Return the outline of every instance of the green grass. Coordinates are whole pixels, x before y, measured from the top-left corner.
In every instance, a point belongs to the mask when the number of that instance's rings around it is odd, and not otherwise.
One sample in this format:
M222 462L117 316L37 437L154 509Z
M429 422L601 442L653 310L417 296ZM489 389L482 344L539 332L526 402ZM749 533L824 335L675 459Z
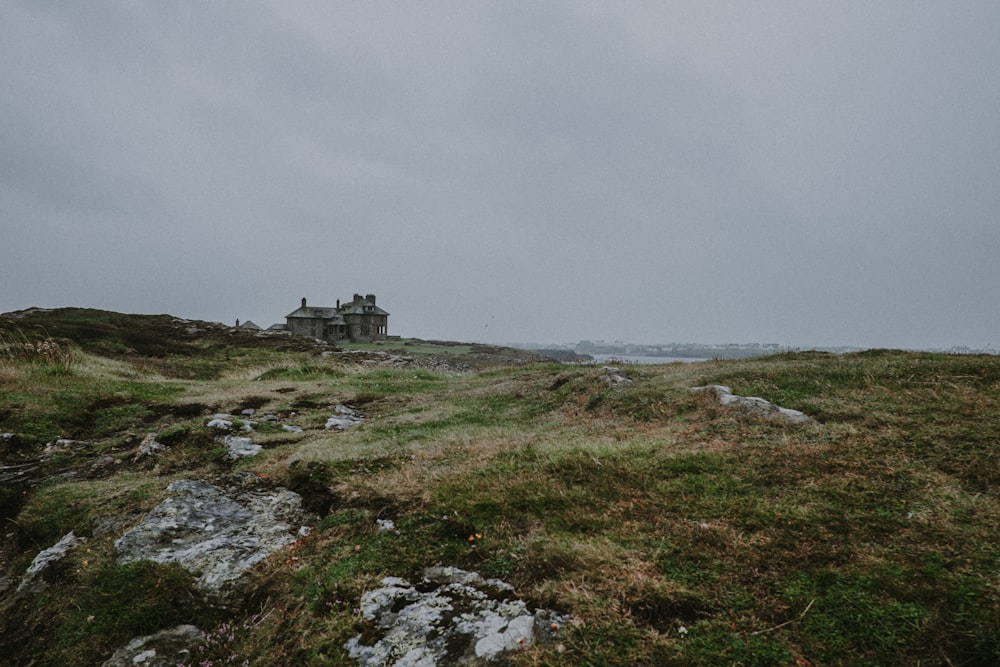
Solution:
M204 622L210 616L195 603L191 575L177 565L162 565L148 560L122 565L108 564L94 568L81 577L76 587L76 604L69 608L55 636L50 654L58 664L83 666L98 664L117 648L137 636L145 635L183 623Z
M33 368L18 375L17 382L5 383L0 380L0 385L4 390L0 395L0 415L4 416L4 427L20 434L27 439L43 442L62 436L84 439L107 437L126 430L139 428L156 420L159 413L164 412L172 401L184 391L182 386L165 382L135 381L94 378L77 372L61 373L54 377L43 369Z
M320 515L313 535L259 567L247 609L223 610L178 606L189 585L180 573L113 566L109 539L96 540L57 577L65 594L23 603L0 597L1 650L49 664L98 664L116 644L159 624L195 620L205 629L266 615L236 647L259 664L350 664L340 646L358 630L352 612L361 594L387 575L412 577L431 564L455 565L508 580L532 606L555 608L573 618L560 633L561 648L535 646L509 659L522 665L884 665L1000 663L999 524L1000 359L886 351L847 355L801 353L754 359L625 369L634 382L624 392L608 388L599 369L545 364L514 366L502 351L491 370L483 346L394 341L371 349L448 359L475 358L478 371L459 374L423 368L359 367L351 358L319 357L304 349L253 348L253 339L167 340L136 357L143 338L105 331L128 320L77 314L45 335L82 335L69 371L15 361L0 368L0 432L17 432L7 454L20 460L56 435L88 440L84 452L45 465L47 479L4 501L18 541L5 573L16 578L35 554L70 530L90 536L96 518L149 510L174 475L223 476L231 470L255 472L296 489ZM202 415L249 405L279 414L308 428L294 438L262 425L259 438L268 448L256 459L229 463L204 431ZM716 382L811 414L815 423L792 425L732 410L688 387ZM131 464L130 449L147 431L157 431L172 447L155 462ZM321 426L336 402L361 408L367 421L345 432L326 432ZM89 464L107 451L124 460L117 470L94 477ZM125 605L118 616L110 601L151 588L151 601ZM376 530L376 519L392 519L399 533ZM22 626L40 638L16 643ZM165 319L142 335L170 329ZM97 622L102 640L83 632Z

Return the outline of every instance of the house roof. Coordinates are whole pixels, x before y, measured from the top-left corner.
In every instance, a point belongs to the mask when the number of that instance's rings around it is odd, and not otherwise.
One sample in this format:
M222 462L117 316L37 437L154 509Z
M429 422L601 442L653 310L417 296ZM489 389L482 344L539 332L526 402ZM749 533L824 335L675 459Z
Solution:
M361 300L347 303L341 306L340 313L345 314L388 315L390 314L367 300Z
M241 324L239 328L258 330L262 328L251 320L247 320Z
M301 307L285 316L288 318L319 319L326 320L340 319L333 324L345 324L342 315L389 315L389 313L365 299L358 301L348 302L341 305L339 310L334 307L315 307L311 306Z
M326 319L329 319L338 315L337 309L333 307L317 307L308 306L301 307L286 316L286 318Z

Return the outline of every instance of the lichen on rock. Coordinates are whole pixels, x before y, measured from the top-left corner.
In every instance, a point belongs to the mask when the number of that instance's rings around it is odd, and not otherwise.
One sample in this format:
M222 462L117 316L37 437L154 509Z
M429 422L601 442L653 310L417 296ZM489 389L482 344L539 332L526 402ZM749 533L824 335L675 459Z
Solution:
M438 665L483 665L494 661L502 655L550 637L563 621L555 612L544 610L530 611L525 603L515 597L512 586L496 579L485 579L476 573L450 567L436 567L425 569L422 581L416 585L397 577L384 577L381 587L362 595L360 611L367 625L365 632L349 640L345 647L362 667L432 667Z
M162 563L177 563L195 575L197 585L210 595L224 600L233 592L245 572L272 553L297 539L300 526L309 519L302 509L300 495L286 489L263 492L241 492L233 495L203 480L177 480L167 487L173 495L152 510L139 525L127 532L115 542L118 563L125 563L144 559Z
M812 418L800 411L778 406L760 397L750 397L733 394L730 387L723 385L704 385L706 386L690 387L691 392L709 392L715 395L722 406L735 406L762 416L779 419L793 423L803 423L815 421Z
M17 596L22 597L31 597L45 590L49 584L43 579L43 573L53 564L63 559L71 549L85 542L86 538L78 537L71 531L64 536L55 544L37 554L28 568L17 589Z
M104 663L101 667L174 667L180 663L190 659L194 648L205 638L205 633L193 625L180 625L153 634L135 638L119 649Z

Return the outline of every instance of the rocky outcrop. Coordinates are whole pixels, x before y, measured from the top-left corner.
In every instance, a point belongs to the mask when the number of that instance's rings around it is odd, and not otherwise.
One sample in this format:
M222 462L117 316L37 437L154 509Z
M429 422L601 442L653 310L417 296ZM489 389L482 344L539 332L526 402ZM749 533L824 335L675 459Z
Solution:
M209 597L224 603L239 593L242 577L249 569L309 530L299 527L308 522L299 494L286 490L227 492L207 482L199 480L177 480L166 488L172 495L151 511L138 526L127 532L115 542L118 563L125 563L144 559L164 563L177 563L195 575L197 584Z
M156 433L149 433L144 438L137 450L134 461L138 461L151 456L158 456L162 451L166 449L166 446L156 440Z
M712 392L723 406L734 406L762 416L779 419L793 423L804 423L814 421L811 417L799 411L778 406L765 399L757 397L746 397L733 394L730 387L722 385L708 385L689 388L693 392Z
M612 388L620 391L625 389L632 384L632 380L623 373L620 368L612 366L605 366L601 369L603 373L602 379Z
M231 460L245 457L254 456L262 450L262 446L253 442L251 438L243 436L238 436L228 435L223 437L222 442L228 450L228 456Z
M108 660L103 663L102 667L174 667L191 659L194 648L205 639L205 633L193 625L180 625L154 634L136 638L117 650Z
M337 405L334 409L334 413L327 421L324 428L328 430L334 429L339 430L345 430L361 423L364 421L363 417L351 408L343 405Z
M48 584L43 578L43 574L52 564L65 558L69 550L85 542L85 538L77 538L72 530L62 538L54 545L40 552L33 560L29 566L17 589L17 597L29 597L39 594L47 588Z
M228 431L234 428L236 423L233 416L227 413L217 413L205 423L207 427L223 431ZM253 431L254 422L244 419L240 426L241 430L247 432Z
M512 586L496 579L484 579L476 573L450 567L433 567L425 570L422 581L415 585L396 577L382 579L382 586L363 595L359 609L368 627L364 633L349 640L345 646L349 653L363 667L432 667L438 665L484 665L494 661L504 654L556 636L564 620L553 612L544 610L529 611L525 603L515 598ZM379 637L373 644L365 644L368 637Z

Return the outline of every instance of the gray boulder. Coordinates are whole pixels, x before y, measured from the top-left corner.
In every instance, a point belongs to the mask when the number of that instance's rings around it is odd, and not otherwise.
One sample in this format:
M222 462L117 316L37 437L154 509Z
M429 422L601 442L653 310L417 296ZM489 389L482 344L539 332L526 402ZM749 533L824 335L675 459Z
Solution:
M334 409L334 413L327 421L324 428L328 430L334 429L339 430L345 430L361 423L364 421L363 417L351 408L343 405L337 405Z
M620 391L626 389L632 384L632 380L623 373L620 368L612 366L605 366L601 369L604 374L602 377L605 383L613 389Z
M346 651L364 667L433 667L439 665L484 665L495 661L502 655L550 638L557 632L564 620L553 612L542 610L530 611L524 602L515 598L512 586L496 579L484 579L476 573L450 567L436 567L425 569L422 582L415 586L403 579L392 577L383 578L381 587L363 594L359 610L371 631L354 637L345 644ZM367 635L380 638L368 646L361 639Z
M297 539L300 526L308 521L299 495L286 489L266 493L245 491L230 495L212 484L198 480L178 480L168 485L168 491L174 494L152 510L139 525L127 532L115 542L118 563L126 563L143 559L163 563L177 563L195 575L197 585L217 602L226 603L240 592L244 573L271 554Z
M137 450L134 461L151 456L157 456L161 452L166 449L166 446L156 440L156 433L149 433L144 438Z
M804 423L814 421L811 417L799 411L778 406L762 398L741 396L733 394L730 387L722 385L708 385L689 388L693 392L712 392L723 406L735 406L753 413L771 418L775 418L794 423Z
M29 566L17 589L17 597L29 597L39 594L47 588L48 584L42 577L43 573L53 564L63 559L71 549L85 542L86 538L79 538L71 531L64 536L54 545L38 553Z
M228 435L223 437L222 441L228 450L228 458L233 459L254 456L262 450L262 446L253 442L249 437Z

